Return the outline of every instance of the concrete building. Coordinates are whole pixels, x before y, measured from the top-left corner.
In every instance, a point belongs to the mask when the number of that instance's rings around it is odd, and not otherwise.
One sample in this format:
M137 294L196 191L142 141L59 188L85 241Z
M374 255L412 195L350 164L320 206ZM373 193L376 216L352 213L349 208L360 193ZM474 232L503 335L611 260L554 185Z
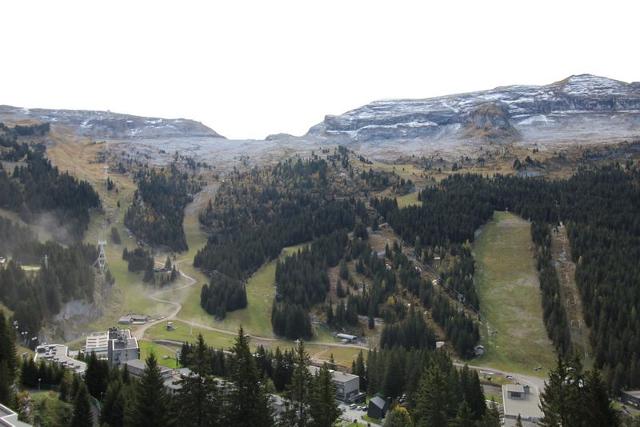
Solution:
M360 393L359 390L359 386L360 378L356 375L350 374L335 370L331 370L332 380L336 388L336 399L346 402L350 402L357 398ZM309 370L313 375L317 374L320 368L316 366L309 366Z
M69 355L68 347L66 345L58 344L49 344L45 345L36 346L34 360L36 363L40 360L44 360L48 362L54 363L72 371L77 374L83 374L86 370L86 363L82 361L77 360Z
M108 355L109 335L108 331L106 332L95 332L91 333L86 337L85 344L85 355L89 356L92 353L94 353L98 359L106 359Z
M621 400L625 403L637 407L635 408L640 408L640 390L630 390L628 391L622 391L621 394Z
M171 393L175 393L182 388L180 381L184 378L193 375L192 371L188 368L172 369L161 365L157 365L160 371L160 375L163 380L164 387ZM134 360L129 360L123 363L127 368L132 377L141 378L146 367L146 362L138 359L132 359Z
M144 324L149 321L149 317L145 315L135 314L128 314L126 315L121 317L118 321L119 324L128 325L139 325Z
M505 387L508 399L524 400L529 392L529 386L524 386L520 384L506 384Z
M131 335L131 331L127 329L110 328L108 332L109 338L107 357L111 366L114 367L119 366L129 360L136 360L140 359L140 350L137 338Z
M515 425L516 420L519 414L525 426L534 425L542 418L543 414L539 407L539 392L536 387L520 384L507 384L502 386L503 404L504 410L505 426L511 426Z
M99 359L108 360L112 367L118 366L127 361L140 358L140 351L138 342L129 329L120 329L113 327L105 332L96 332L89 334L86 338L84 352L87 357L92 353Z
M131 359L123 363L127 368L131 376L138 378L142 377L144 371L146 367L146 362L142 360L138 359ZM158 365L160 372L161 377L166 380L172 376L172 369L161 365Z
M18 414L13 411L9 408L1 404L0 405L0 427L31 427L31 425L18 420Z

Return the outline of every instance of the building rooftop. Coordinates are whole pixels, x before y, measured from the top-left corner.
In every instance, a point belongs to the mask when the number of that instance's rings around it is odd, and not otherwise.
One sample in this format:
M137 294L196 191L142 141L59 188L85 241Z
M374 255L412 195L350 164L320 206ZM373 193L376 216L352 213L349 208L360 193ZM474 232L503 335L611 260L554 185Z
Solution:
M109 342L111 342L112 349L116 350L131 349L138 349L138 344L137 340L134 336L130 338L125 338L113 339Z
M146 361L139 359L133 359L127 360L124 364L128 367L131 374L135 376L140 372L144 371L146 367ZM158 365L158 368L162 377L166 379L167 378L172 375L173 369L160 365Z
M538 388L530 385L526 394L523 384L507 384L502 386L503 404L505 418L510 418L514 419L519 415L521 415L523 421L536 421L542 418L543 414L539 407L540 400ZM522 398L518 399L508 398L508 392L514 392L521 393Z
M136 369L144 370L146 367L146 362L140 359L135 359L131 360L127 360L125 363L128 367L132 367Z
M350 381L354 379L358 379L360 378L356 375L351 374L338 371L332 371L332 377L334 381L339 382L346 382Z
M381 397L377 395L370 399L370 403L371 403L380 408L385 408L386 404L386 401Z
M354 340L358 338L357 336L349 334L341 333L336 334L336 337L341 338L342 338L350 340Z
M520 384L508 384L504 386L507 392L525 393L524 386Z
M628 390L627 391L623 391L621 392L629 396L640 399L640 390Z
M340 383L345 383L350 381L354 379L358 379L360 378L356 375L351 374L335 370L330 370L332 377L332 381ZM308 367L308 368L311 373L315 375L319 372L320 368L312 365Z
M18 420L18 414L13 411L9 408L1 404L0 405L0 426L7 427L31 427L31 425Z

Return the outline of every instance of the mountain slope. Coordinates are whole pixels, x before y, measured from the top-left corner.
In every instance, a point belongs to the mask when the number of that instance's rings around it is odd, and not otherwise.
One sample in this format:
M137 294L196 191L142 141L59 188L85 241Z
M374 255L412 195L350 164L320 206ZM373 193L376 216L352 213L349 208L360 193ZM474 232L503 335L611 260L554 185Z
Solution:
M0 121L35 120L68 126L76 130L78 135L95 138L128 139L169 137L173 138L190 137L210 137L223 138L218 133L199 122L186 119L174 119L154 118L115 113L108 111L70 110L34 109L29 109L0 105Z
M583 73L545 86L506 86L489 90L425 99L408 99L376 101L338 116L327 115L323 122L311 128L308 135L345 138L354 141L377 141L420 138L429 140L471 138L478 138L494 140L511 139L531 140L536 139L558 141L568 138L578 139L590 135L603 138L622 137L637 134L640 127L640 83L627 83Z

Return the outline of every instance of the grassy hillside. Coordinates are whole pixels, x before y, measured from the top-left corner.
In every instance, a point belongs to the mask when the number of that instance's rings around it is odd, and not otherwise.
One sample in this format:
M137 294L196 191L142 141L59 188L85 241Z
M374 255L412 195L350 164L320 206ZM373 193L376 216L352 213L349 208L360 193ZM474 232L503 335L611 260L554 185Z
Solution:
M275 279L276 259L262 266L248 281L246 286L247 296L247 308L227 313L225 320L217 321L200 307L200 286L193 287L178 317L182 319L196 322L231 331L236 331L242 325L248 333L264 337L272 337L271 318L272 305L275 294ZM299 245L293 247L285 248L282 253L283 257L305 245Z
M514 372L534 373L534 368L540 366L546 371L555 364L555 355L551 341L547 337L542 318L541 298L538 279L533 257L530 233L530 223L510 213L496 212L493 219L483 228L474 246L474 254L477 264L475 279L480 301L480 308L483 319L481 343L486 347L486 354L476 363Z
M168 340L178 342L194 342L198 334L202 334L207 344L217 348L230 349L233 345L238 331L216 331L204 325L192 325L179 320L173 322L175 330L167 331L164 322L150 328L145 336L151 340ZM311 358L319 360L329 360L332 353L337 364L350 367L352 362L357 356L360 350L359 348L349 347L338 344L322 343L313 341L305 343L306 348ZM295 347L295 342L287 340L252 336L249 342L253 350L259 345L274 349L278 346L282 349ZM148 354L151 349L160 349L165 352L168 346L159 346L155 343L143 342L147 350L143 349L143 356Z

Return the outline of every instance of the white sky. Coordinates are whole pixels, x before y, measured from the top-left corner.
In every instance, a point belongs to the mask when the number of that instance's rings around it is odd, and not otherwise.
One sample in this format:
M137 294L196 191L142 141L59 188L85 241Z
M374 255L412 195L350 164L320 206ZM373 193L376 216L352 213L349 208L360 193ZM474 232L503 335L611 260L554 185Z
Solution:
M0 29L0 104L33 107L109 110L146 116L181 117L199 120L225 136L261 138L275 132L302 134L328 114L338 114L379 98L421 98L511 84L546 84L572 74L592 73L628 81L640 80L640 34L638 30L639 2L606 1L596 5L585 1L467 1L415 2L392 0L380 2L370 0L274 1L59 1L3 1Z

